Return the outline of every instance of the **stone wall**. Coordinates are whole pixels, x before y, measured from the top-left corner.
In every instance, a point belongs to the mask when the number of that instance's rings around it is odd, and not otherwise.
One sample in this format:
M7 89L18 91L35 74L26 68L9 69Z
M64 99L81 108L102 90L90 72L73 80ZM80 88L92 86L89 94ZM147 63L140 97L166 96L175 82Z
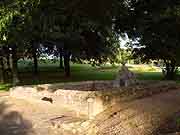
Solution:
M86 81L88 82L69 83L51 84L47 84L35 86L20 86L12 88L11 88L10 92L10 96L17 98L23 98L21 99L31 100L42 101L43 96L44 97L51 98L53 101L53 105L55 105L58 107L67 107L74 110L79 114L83 114L89 117L89 118L93 118L96 115L104 110L109 106L116 102L115 94L111 94L114 92L116 93L118 91L113 91L112 88L113 82L111 81Z
M11 88L10 92L10 96L27 100L45 102L41 99L45 97L50 98L53 100L52 106L53 104L57 107L63 107L71 109L76 111L78 116L83 114L83 115L87 116L91 119L92 118L109 107L110 106L120 101L125 102L149 96L163 92L166 92L172 90L179 89L179 85L176 84L176 82L162 81L139 81L135 84L131 86L127 87L121 87L119 88L113 87L113 81L87 81L83 82L69 83L49 84L30 86L20 86L12 88Z

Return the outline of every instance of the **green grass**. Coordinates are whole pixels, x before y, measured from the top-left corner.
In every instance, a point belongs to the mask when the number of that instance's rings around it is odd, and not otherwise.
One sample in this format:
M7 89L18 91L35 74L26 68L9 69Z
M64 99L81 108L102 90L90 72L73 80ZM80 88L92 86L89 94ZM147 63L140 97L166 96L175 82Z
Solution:
M38 81L34 81L33 78L33 76L30 69L27 70L23 69L20 70L19 75L21 82L21 84L36 84L49 83L68 82L73 82L91 80L113 80L116 76L117 70L118 72L118 67L105 66L101 67L92 67L91 65L85 64L87 65L77 64L71 64L71 77L68 78L64 77L64 72L61 68L60 70L57 64L51 64L47 66L45 65L40 65L39 67L40 73L39 71L39 76Z
M137 79L142 80L162 80L163 78L163 76L160 68L154 67L153 67L150 65L134 65L134 66L129 68L129 69L137 74Z
M161 72L142 72L138 73L137 79L138 78L140 80L162 80L163 78L163 76Z
M71 77L67 78L64 75L64 71L61 69L59 69L59 62L57 61L54 62L50 61L45 61L47 62L40 61L39 64L39 75L38 81L34 79L32 72L32 66L33 66L31 61L19 61L18 65L19 69L19 74L20 82L22 82L18 85L22 85L43 84L50 83L71 82L83 81L94 80L114 80L116 77L117 73L119 69L119 66L115 66L115 67L108 65L103 66L99 67L92 67L91 65L85 64L71 64ZM162 80L162 75L160 71L160 70L150 66L144 65L133 65L128 68L139 75L136 77L141 80ZM6 84L0 84L0 91L4 90L8 90L8 88L12 85Z
M119 69L119 66L115 66L115 67L108 65L100 67L92 67L91 65L85 64L71 64L71 77L68 78L64 77L64 71L58 67L59 63L50 61L47 63L40 62L39 67L39 76L38 81L33 80L33 76L31 72L32 71L32 67L30 64L26 63L24 65L20 62L19 69L20 69L19 76L21 81L21 85L28 84L37 84L50 83L69 82L85 81L90 80L112 80L116 78L117 73ZM134 65L129 67L129 69L138 74L137 78L141 80L162 80L163 77L160 70L154 67L146 65Z
M0 91L8 91L11 86L11 84L0 84Z

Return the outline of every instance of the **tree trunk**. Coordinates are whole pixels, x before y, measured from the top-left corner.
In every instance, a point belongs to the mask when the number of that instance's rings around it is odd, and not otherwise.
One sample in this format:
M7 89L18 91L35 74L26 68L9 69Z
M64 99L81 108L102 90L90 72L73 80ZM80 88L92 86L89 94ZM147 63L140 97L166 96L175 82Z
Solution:
M0 66L1 64L0 71L0 83L4 83L5 81L5 76L4 72L5 74L4 69L3 59L4 58L0 57Z
M166 66L166 67L165 71L166 69L165 74L165 79L170 80L171 80L175 79L176 71L176 63L173 61L167 61L169 62L165 62Z
M7 61L7 67L9 71L11 69L10 64L10 55L8 53L6 57Z
M33 54L34 68L34 76L36 80L38 77L38 64L37 51L37 47L35 43L32 44L32 50L33 48L32 52Z
M11 76L12 72L12 68L10 67L12 67L10 63L11 63L10 60L11 55L10 57L11 54L9 52L6 56L6 65L7 65L6 69L7 67L6 71L7 77Z
M65 51L64 54L64 67L65 75L66 77L70 77L70 53L67 51Z
M64 69L63 64L63 58L62 49L60 49L59 54L60 66L59 64L60 68L60 69Z
M176 65L174 61L171 61L170 65L171 67L170 74L170 78L171 80L175 79L176 73Z
M17 54L17 49L15 45L12 50L12 77L13 85L17 85L15 84L19 83L18 74L18 68L17 61L18 63Z

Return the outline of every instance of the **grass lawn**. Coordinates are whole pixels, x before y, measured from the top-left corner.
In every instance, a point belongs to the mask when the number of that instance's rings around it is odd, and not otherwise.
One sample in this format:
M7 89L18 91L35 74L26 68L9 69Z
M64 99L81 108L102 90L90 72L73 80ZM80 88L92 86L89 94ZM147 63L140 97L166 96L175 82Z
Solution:
M85 81L88 80L113 80L116 76L117 70L118 72L118 67L105 66L101 67L92 67L91 65L75 64L71 64L71 77L67 78L64 75L64 71L61 69L59 69L58 65L54 63L55 64L51 63L51 65L40 65L39 68L39 81L35 81L33 80L33 76L30 69L24 70L26 69L21 69L19 73L19 76L22 84L37 84L48 83L67 82Z
M20 61L18 65L19 69L19 77L21 82L20 85L42 84L47 83L71 82L83 81L92 80L114 80L116 77L117 73L119 69L119 66L117 66L113 67L109 65L98 67L92 67L91 65L85 64L71 64L71 77L69 78L64 77L64 73L62 69L59 69L59 62L55 62L49 61L45 63L41 61L39 63L39 75L38 81L33 79L34 78L32 72L32 65L31 61L28 62ZM141 80L162 80L162 76L161 71L153 67L145 65L131 65L133 66L129 66L129 69L138 74L137 78ZM7 90L11 85L4 84L0 84L0 91L3 90Z
M139 72L141 73L137 73L139 74L137 78L140 80L162 80L163 78L163 76L161 72Z
M8 91L9 89L12 85L10 84L0 84L0 91Z
M133 65L133 66L129 68L131 70L136 73L137 73L137 78L140 80L162 80L163 78L163 76L160 68L156 67L153 67L149 65Z

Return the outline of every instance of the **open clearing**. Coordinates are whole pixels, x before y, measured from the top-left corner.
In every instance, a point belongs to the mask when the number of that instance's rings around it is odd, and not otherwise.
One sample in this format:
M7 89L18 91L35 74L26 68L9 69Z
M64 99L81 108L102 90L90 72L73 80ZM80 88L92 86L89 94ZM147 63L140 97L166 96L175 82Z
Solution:
M87 64L71 64L71 77L68 78L64 76L64 72L63 70L59 68L59 63L50 61L47 63L39 62L39 69L38 80L34 80L34 76L32 72L33 69L31 65L26 61L22 62L21 60L18 64L19 64L19 74L20 84L18 85L23 85L42 84L51 83L72 82L86 81L95 80L113 80L116 78L118 71L120 68L120 66L118 66L104 65L100 67L92 67L91 65ZM153 67L148 65L128 65L128 68L137 74L137 79L142 80L162 80L163 78L161 71L161 69L157 67ZM6 80L11 84L0 84L0 91L7 91L11 85L12 87L11 80Z

